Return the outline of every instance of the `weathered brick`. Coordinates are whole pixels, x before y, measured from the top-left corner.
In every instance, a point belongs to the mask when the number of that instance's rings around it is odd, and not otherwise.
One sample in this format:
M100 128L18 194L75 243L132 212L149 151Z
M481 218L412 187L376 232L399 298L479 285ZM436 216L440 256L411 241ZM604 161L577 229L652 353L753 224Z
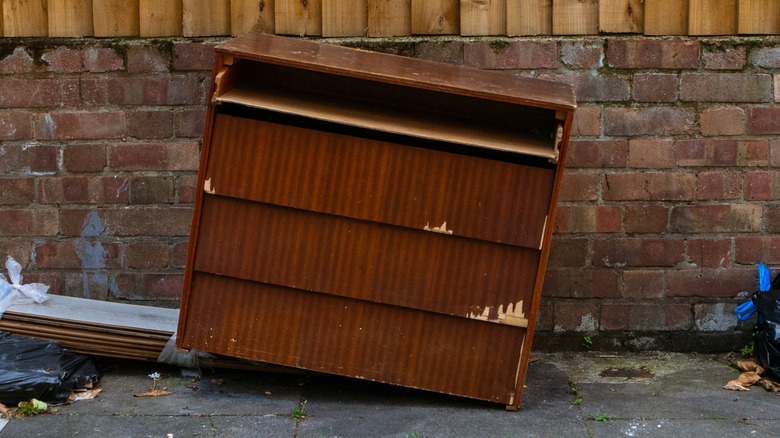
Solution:
M754 266L760 263L766 263L773 264L780 263L780 237L770 236L751 236L747 237L739 237L735 238L735 247L736 251L735 258L735 263Z
M709 136L722 136L741 135L745 133L745 112L742 108L736 107L716 107L702 111L700 117L700 123L702 135Z
M702 139L695 140L681 140L677 142L676 155L675 159L679 166L765 166L769 164L769 150L768 143L764 140Z
M60 228L62 236L103 237L108 235L108 230L106 229L105 210L101 208L81 209L83 208L62 208L60 212Z
M739 46L735 47L729 47L719 50L705 51L702 55L705 69L716 70L740 70L746 65L746 50L744 46Z
M722 73L684 73L681 78L680 91L680 99L684 101L711 102L772 102L772 75L762 74Z
M572 126L571 137L586 136L599 136L601 133L601 107L595 106L581 106L576 109Z
M45 269L118 269L121 264L121 245L113 242L100 242L81 238L76 240L48 242L37 246L35 252L36 267Z
M147 292L143 290L143 281L142 274L138 273L119 273L121 274L112 275L108 280L108 293L115 299L126 301L134 301L145 300L148 298L143 295Z
M702 200L721 200L740 199L742 192L742 177L740 173L729 171L709 171L697 173L697 199Z
M553 329L553 308L552 304L545 302L541 302L537 313L536 328L536 332L551 332Z
M166 299L179 299L181 296L183 288L183 274L144 274L144 290L148 293L151 298Z
M107 165L106 145L99 143L97 144L68 144L63 151L63 166L68 172L79 173L85 172L98 173L102 172Z
M56 271L36 272L35 271L31 272L23 273L23 283L42 283L49 286L47 293L50 295L61 295L64 289L63 284L63 277L62 273Z
M3 266L9 256L15 260L22 266L23 270L27 269L32 258L32 247L30 239L24 239L22 240L8 240L0 241L0 254L2 254L3 260ZM23 279L23 284L27 282Z
M774 81L774 98L775 102L780 102L780 73L776 73L773 75Z
M35 182L34 178L0 178L0 205L24 205L33 203L35 200Z
M80 139L107 139L120 138L125 134L126 126L126 119L124 111L98 112L77 111L73 112L60 112L41 114L37 120L36 129L36 137L40 139L49 140Z
M604 54L603 44L600 39L592 41L562 41L560 44L561 60L566 67L570 69L595 69L600 67Z
M604 174L602 188L602 196L604 200L619 201L630 200L693 200L695 191L695 174L658 172L656 173L634 173Z
M624 228L627 233L662 233L667 230L668 222L669 208L664 206L654 206L627 206L624 219Z
M422 41L417 46L417 57L421 59L457 65L463 65L464 61L464 43L461 41Z
M130 269L149 270L156 270L166 268L169 260L169 248L167 242L153 241L145 241L141 242L136 242L125 245L125 267Z
M629 167L634 168L671 168L674 164L674 146L672 140L653 140L633 139L629 141L628 160Z
M640 102L652 102L656 103L665 102L675 102L677 99L677 86L678 80L677 75L672 74L638 73L633 76L632 96L635 101Z
M780 47L761 47L757 48L753 48L750 52L750 62L753 66L770 69L775 69L780 68Z
M624 238L626 239L601 240L593 241L593 262L595 266L610 267L672 267L683 260L684 246L684 241L676 239Z
M739 321L735 318L733 310L737 303L729 303L729 305L722 303L710 303L694 304L695 329L702 332L723 332L735 330Z
M214 60L214 50L215 44L199 43L179 43L174 46L174 68L177 70L202 70L209 71L212 69Z
M108 79L107 86L109 103L123 105L190 105L199 104L205 101L205 93L198 78L187 76L178 76L173 78L161 77L133 77Z
M747 130L749 134L756 134L760 135L765 134L780 134L780 107L767 107L765 108L752 108L748 109L748 128Z
M108 149L109 157L109 167L113 170L136 170L151 171L155 170L192 171L198 169L199 153L198 144L194 142L170 143L130 143L110 144Z
M54 146L38 146L26 147L18 145L4 145L0 142L0 172L6 175L11 174L47 173L56 172L58 169L57 161L58 149Z
M93 79L78 78L74 79L65 79L61 80L61 101L64 106L102 106L107 104L107 83L105 79Z
M643 108L629 108L612 107L604 109L604 134L619 136L662 135L685 134L692 133L695 123L695 110L688 108L671 108L665 107Z
M172 261L171 263L173 268L183 268L186 266L187 260L189 241L184 241L173 245L172 252Z
M589 244L587 239L571 239L555 238L559 236L555 236L552 240L548 262L548 268L565 267L585 267L589 250Z
M694 69L698 67L700 45L698 41L654 40L649 39L635 40L612 39L608 40L607 55L609 66L616 68L669 69Z
M33 59L27 51L22 47L16 47L11 54L0 60L0 74L7 75L25 73L29 73L33 71L34 65Z
M557 68L558 64L557 51L557 43L553 41L512 41L500 46L490 42L477 41L464 43L464 65L484 69L522 69Z
M745 191L744 195L746 200L762 200L767 201L780 199L780 172L751 172L745 174L745 183L744 187Z
M673 207L670 217L670 231L676 233L713 233L736 232L756 232L761 230L762 218L761 205L739 204L731 204L729 205L681 205Z
M766 232L773 233L780 233L780 206L776 205L766 205L764 208L765 224Z
M39 202L43 204L63 204L102 203L126 203L128 199L127 179L123 177L81 176L69 176L65 177L48 177L40 178L39 183L40 197Z
M628 141L571 141L568 148L566 162L567 167L576 168L594 168L617 167L624 167L627 165L628 147Z
M559 201L581 201L596 200L598 197L600 182L600 178L598 174L590 173L583 173L565 172L562 178L559 196Z
M92 299L97 300L108 300L108 293L110 277L99 270L90 270L92 271L72 272L65 273L65 282L63 295L67 296Z
M3 79L0 83L0 108L19 108L48 107L57 106L60 100L59 85L57 79Z
M163 208L134 208L106 210L105 214L106 224L112 235L119 236L188 236L192 218L192 208L165 207Z
M164 49L164 45L132 44L127 47L127 69L128 73L157 73L168 72L171 64L171 55L169 51Z
M195 199L197 180L197 174L191 174L189 175L179 175L176 179L176 190L177 194L176 198L179 203L193 203Z
M731 240L727 238L722 238L717 240L703 239L691 239L687 240L687 246L688 262L700 267L729 267L731 260Z
M555 73L546 73L538 75L538 78L551 81L568 84L574 86L575 94L579 102L611 102L628 101L630 98L630 76L622 75L596 75L585 72L571 72L567 74Z
M58 234L59 230L59 221L56 208L29 208L25 209L6 209L0 210L0 236L27 236L31 237L40 236L54 236Z
M116 71L120 71L124 69L124 60L118 55L114 49L105 47L89 47L84 49L84 66L86 71L96 73L100 73Z
M780 167L780 139L772 140L770 147L770 165L773 167Z
M758 287L754 269L739 269L701 268L697 269L674 270L668 272L668 296L673 297L683 296L696 297L735 297L742 292L754 291Z
M625 304L603 304L601 308L599 326L600 324L600 330L607 331L617 331L628 330L631 305Z
M83 71L84 65L84 59L82 50L68 48L63 46L47 51L41 55L41 59L47 66L45 70L56 73L77 73Z
M584 332L592 333L598 330L599 318L599 309L596 305L577 302L559 302L554 304L553 314L554 326L554 331L557 332L567 331Z
M633 299L656 299L665 297L666 280L665 271L661 270L627 270L623 272L623 288L622 297Z
M657 304L638 304L629 306L628 329L639 331L657 331L680 330L687 330L691 328L692 324L692 316L689 304Z
M164 110L154 110L152 111L133 111L128 114L128 134L132 137L139 139L161 139L173 137L173 115L170 111Z
M562 298L617 298L620 296L618 288L618 275L614 270L594 269L577 269L573 270L561 269L550 269L546 274L544 287L546 296Z
M622 227L622 211L619 207L607 206L588 205L584 206L567 206L559 207L556 217L555 226L555 232L564 233L592 233L597 232L601 233L616 232L620 232Z
M175 135L179 138L188 138L186 137L202 138L204 134L206 115L205 109L198 108L200 109L191 109L175 112L173 122Z
M133 177L130 184L130 202L133 204L165 204L174 202L174 184L173 177L168 176L158 177L149 176L147 177Z
M0 141L5 140L27 140L33 138L33 125L32 114L29 112L0 112Z

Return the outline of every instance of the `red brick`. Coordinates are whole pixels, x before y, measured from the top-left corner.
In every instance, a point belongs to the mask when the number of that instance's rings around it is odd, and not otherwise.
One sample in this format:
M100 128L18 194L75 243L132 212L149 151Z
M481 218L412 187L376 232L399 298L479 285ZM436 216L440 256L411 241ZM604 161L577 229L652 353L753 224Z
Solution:
M41 60L47 64L46 71L57 73L77 73L83 71L84 63L83 53L81 50L68 48L69 47L60 46L55 49L50 50L46 52L41 56Z
M674 164L674 146L672 140L651 140L633 139L629 141L628 160L629 167L634 168L671 168Z
M780 140L772 140L770 147L770 165L773 167L780 167Z
M747 130L749 134L758 135L780 134L780 107L767 107L765 108L752 108L748 109L748 126Z
M132 44L127 47L127 69L128 73L155 73L168 72L171 64L171 54L161 45Z
M702 135L709 136L720 136L741 135L745 133L745 113L743 109L738 107L717 107L702 111L700 118L700 122Z
M558 64L557 51L557 43L553 41L512 41L503 46L498 46L494 43L477 41L464 43L464 65L484 69L522 69L557 68Z
M61 80L61 101L64 106L102 106L106 105L108 101L107 94L107 81L104 79L89 79L80 78L76 79L65 79Z
M145 300L146 298L143 294L147 293L143 289L142 284L143 280L141 274L137 273L119 273L121 274L112 275L109 281L109 292L113 298L120 300L127 301Z
M0 60L0 74L7 75L25 73L29 73L33 71L34 65L33 59L27 51L22 47L16 47L11 54Z
M693 264L699 267L728 267L731 263L731 240L727 238L722 238L718 240L700 239L689 239L687 242L688 261Z
M614 270L590 269L578 269L574 270L554 269L550 269L547 273L544 286L546 296L564 298L617 298L620 296L618 286L618 275Z
M764 207L765 225L765 231L771 233L780 233L780 206L776 205L767 205Z
M681 78L680 89L680 100L685 101L710 102L772 102L772 75L764 74L730 73L684 73Z
M63 151L63 166L67 171L75 173L85 172L98 173L102 172L107 165L106 145L100 144L68 144Z
M601 306L600 321L600 330L607 331L618 331L627 330L629 326L629 321L630 311L632 306L625 304L605 304Z
M178 203L194 203L196 191L197 177L196 173L191 175L181 175L177 177L176 182L177 199Z
M617 167L626 167L627 161L628 141L571 141L567 152L566 163L567 167L574 168L594 168Z
M687 330L691 328L693 320L690 304L677 304L655 305L639 304L637 305L631 305L629 311L629 329L639 331Z
M26 147L18 145L6 145L0 144L0 170L3 174L20 173L28 174L28 172L41 173L56 172L58 168L57 160L58 150L55 146L36 146Z
M682 240L668 238L664 239L625 238L625 239L600 240L594 241L593 258L593 265L607 267L672 267L683 260L684 244Z
M729 171L712 171L708 172L700 172L697 176L697 199L702 200L714 200L737 199L741 198L742 194L742 177L740 173Z
M780 237L773 237L769 239L768 256L763 260L767 263L775 264L780 263Z
M6 209L0 210L0 236L56 236L59 232L59 222L56 208L30 208L28 209Z
M679 166L766 166L769 161L768 143L764 140L736 140L714 139L699 139L697 140L681 140L677 142L676 161Z
M736 269L702 268L698 269L672 270L668 274L668 296L673 297L681 296L698 297L735 297L741 292L751 292L756 290L757 284L756 276L753 269Z
M698 41L654 40L649 39L633 40L612 39L608 40L607 55L610 67L621 68L664 69L694 69L698 67L700 45Z
M594 41L562 41L560 44L561 60L568 69L595 69L601 66L601 61L604 55L603 44L599 39Z
M35 200L35 182L34 178L0 178L0 205L24 205L33 203Z
M628 101L630 98L630 77L625 75L594 75L590 73L570 72L566 74L556 73L548 73L540 74L538 78L572 85L575 90L575 94L579 102L613 102Z
M120 71L124 69L124 60L118 55L114 49L105 47L89 47L84 50L84 66L85 70L94 73L100 73L116 71Z
M189 105L200 104L205 101L205 92L202 88L199 80L195 77L182 76L173 78L159 77L134 77L109 79L107 85L108 99L109 103L123 105Z
M78 239L69 241L48 242L37 246L35 252L36 267L44 269L116 269L120 267L121 257L121 245L117 243L112 243L93 241L86 239Z
M745 200L775 200L780 199L780 172L752 172L745 174Z
M29 112L0 112L0 141L7 140L28 140L33 138L33 125L32 114Z
M164 110L158 110L156 111L133 111L128 114L128 134L132 137L139 139L161 139L173 137L173 115L170 111Z
M677 84L678 80L677 75L673 74L638 73L633 76L632 95L633 99L637 102L675 102L677 99Z
M10 240L12 241L0 241L0 255L2 255L2 266L4 266L5 262L9 256L18 262L22 266L23 270L26 270L30 264L32 253L31 243L29 239L25 239L20 241ZM5 275L5 268L0 269Z
M38 119L36 133L37 138L48 140L81 139L110 139L124 137L126 125L125 113L121 111L102 112L75 111L77 112L59 112L40 115Z
M770 240L777 239L766 236L752 236L748 237L738 237L734 239L736 252L735 257L735 262L739 264L755 265L761 262L772 263L767 259L768 249L770 245Z
M198 143L193 142L185 142L181 143L130 143L110 144L108 149L109 157L109 167L113 170L118 170L122 171L133 170L151 171L156 170L185 171L193 171L198 169L199 153Z
M761 230L762 218L761 205L739 204L729 205L694 205L690 206L682 205L673 207L670 218L670 231L674 233L713 233L736 232L756 232Z
M463 65L464 61L464 43L461 41L439 41L434 40L430 41L421 41L417 46L416 57L420 59L446 63L456 65Z
M624 219L624 228L627 233L662 233L666 231L668 223L669 208L662 206L627 206Z
M128 186L127 179L123 177L79 176L69 176L67 177L50 177L40 178L39 182L40 198L39 203L46 204L124 203L128 202Z
M175 45L174 50L174 68L177 70L200 70L211 71L214 60L214 50L215 44L203 43L180 43Z
M596 216L596 232L602 233L617 232L622 231L623 211L620 207L610 206L596 206L595 212Z
M111 234L117 236L189 236L192 217L192 208L176 208L166 207L164 208L131 208L105 211L106 223Z
M189 243L188 241L184 241L174 245L172 249L172 268L185 268L187 261L187 255Z
M554 324L554 330L557 332L561 331L592 332L598 330L599 318L600 320L598 307L592 304L586 304L579 302L560 302L554 304L553 316Z
M59 272L54 271L40 272L29 272L23 272L23 283L40 283L50 286L46 294L53 295L61 295L64 289L63 286L63 275Z
M173 177L168 176L160 177L136 177L132 178L130 185L130 202L133 204L164 204L173 203L174 199L174 184Z
M623 288L622 297L633 299L656 299L665 297L666 281L665 271L661 270L628 270L623 272Z
M588 206L565 206L559 207L556 217L555 232L566 233L620 232L622 225L622 211L619 207L587 205Z
M695 191L695 175L682 173L658 172L656 173L627 173L605 174L603 178L603 189L602 196L604 200L618 201L627 200L693 200Z
M175 135L180 138L192 137L197 138L202 138L204 134L206 115L206 111L203 109L197 109L193 110L185 110L174 113L174 118L173 120Z
M105 224L105 211L101 209L62 208L60 214L61 228L61 234L65 236L90 236L103 235L107 234L103 224ZM101 229L94 229L96 226ZM97 224L92 222L100 222Z
M565 172L562 178L561 187L559 197L559 201L579 201L596 200L598 196L600 181L599 175L594 173L581 173Z
M586 266L589 249L589 243L587 239L562 239L555 236L552 241L550 252L547 264L548 268L567 267L582 267Z
M606 135L622 136L661 135L687 134L692 133L695 125L695 111L690 108L651 107L647 108L630 108L610 107L604 109L604 131Z
M92 299L97 300L107 300L109 289L109 277L103 273L97 272L82 272L78 273L69 272L65 274L65 284L63 294L67 296Z
M59 89L59 85L57 79L3 79L0 83L0 108L19 108L48 107L57 106L60 100Z
M168 266L169 256L169 248L167 243L158 241L146 241L127 244L125 247L125 266L130 269L149 270L153 270L162 269Z
M177 299L181 297L183 286L183 275L179 274L146 274L144 277L144 288L151 298L170 299Z
M576 109L572 127L571 136L575 137L582 136L597 136L601 135L601 107L595 106L580 106Z
M705 51L702 55L705 69L718 70L740 70L746 65L746 50L744 46L737 47L727 47L721 50Z

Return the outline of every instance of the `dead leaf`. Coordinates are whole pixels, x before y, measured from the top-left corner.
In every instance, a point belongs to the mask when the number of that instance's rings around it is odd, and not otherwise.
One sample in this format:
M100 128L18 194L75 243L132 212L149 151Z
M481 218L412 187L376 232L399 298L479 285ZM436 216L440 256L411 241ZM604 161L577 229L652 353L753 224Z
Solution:
M744 387L738 380L733 380L729 382L728 382L726 386L723 387L723 389L737 391L749 391L749 388Z
M0 414L4 414L8 412L8 409L4 404L0 403Z
M741 386L747 387L751 386L761 380L761 376L760 376L754 371L747 371L749 372L744 372L739 376L737 380L743 385Z
M211 378L211 383L217 385L221 385L224 383L224 379Z
M774 393L780 393L780 384L771 380L767 379L763 379L758 382L758 383L766 389L773 392Z
M93 399L102 391L101 387L96 389L92 389L85 391L78 392L74 392L69 396L69 401L86 400Z
M134 397L153 397L164 396L172 394L172 392L163 390L159 390L155 389L156 390L151 390L147 392L138 394L134 394Z
M741 360L737 362L736 367L743 372L756 371L758 370L756 369L761 367L753 360Z

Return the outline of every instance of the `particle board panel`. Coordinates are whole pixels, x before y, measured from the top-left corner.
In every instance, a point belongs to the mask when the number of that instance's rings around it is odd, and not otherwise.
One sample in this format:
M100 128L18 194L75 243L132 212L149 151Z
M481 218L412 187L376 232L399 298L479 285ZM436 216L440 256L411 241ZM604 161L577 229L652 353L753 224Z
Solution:
M368 27L367 20L367 8L365 0L321 0L322 4L322 35L326 37L351 36L365 36Z
M507 0L462 0L460 3L460 23L461 35L468 36L497 35L505 35L507 32Z
M178 36L182 35L182 0L139 0L139 8L140 36L144 37L167 36Z
M507 404L512 403L518 368L507 365L519 362L518 348L503 348L507 345L521 345L526 329L424 312L346 298L312 293L211 275L196 272L193 279L192 304L194 311L187 316L184 342L202 350L235 357L254 358L270 363L344 375L363 379L460 395ZM215 294L219 290L229 290L230 293ZM291 339L290 332L298 335Z
M230 0L230 22L232 35L241 35L252 30L275 34L275 0Z
M686 35L688 31L688 0L644 0L644 35Z
M554 176L553 169L518 164L372 139L320 130L218 114L213 135L214 148L205 174L215 194L358 219L386 223L419 230L440 226L446 222L453 235L528 247L536 250L540 247ZM435 186L447 187L449 196L436 198ZM377 175L393 175L392 179L374 177ZM295 119L299 124L306 120Z
M95 37L139 36L140 31L139 8L139 0L93 0L93 22Z
M460 34L460 8L458 0L411 0L412 33L424 35L439 35Z
M322 35L322 5L321 0L309 0L305 1L295 0L275 0L275 29L277 34L288 35L307 36Z
M739 0L738 9L738 33L743 34L780 34L780 0Z
M598 0L553 0L553 16L552 20L553 34L560 35L594 34L598 33L598 14L599 16Z
M547 35L552 33L552 0L507 0L507 36L536 35Z
M411 0L368 0L367 5L367 36L374 37L404 36L412 34L411 11Z
M644 14L644 0L599 0L599 28L601 32L616 33L641 33L643 30Z
M737 31L737 0L689 0L689 20L688 35L722 35L735 34Z
M70 37L91 36L94 34L92 12L92 0L48 0L48 34L52 37Z
M182 0L182 32L184 36L195 36L226 35L230 35L230 0Z
M3 19L0 25L0 35L8 37L21 37L48 36L48 13L47 15L48 4L47 0L2 0L2 15Z

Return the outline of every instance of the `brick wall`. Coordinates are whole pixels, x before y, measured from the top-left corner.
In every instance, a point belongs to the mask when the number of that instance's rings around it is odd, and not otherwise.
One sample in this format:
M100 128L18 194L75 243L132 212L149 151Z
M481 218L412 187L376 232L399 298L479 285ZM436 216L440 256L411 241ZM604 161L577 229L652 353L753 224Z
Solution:
M738 327L730 310L756 288L756 264L780 265L780 38L662 39L627 37L591 37L587 38L362 40L343 40L338 43L404 55L567 82L575 86L579 102L562 190L536 340L541 348L581 348L583 336L591 336L595 348L736 349L745 344L747 327ZM52 285L52 293L176 306L181 286L213 48L218 40L194 41L182 40L2 39L0 49L0 257L10 254L23 264L26 281L42 281Z

